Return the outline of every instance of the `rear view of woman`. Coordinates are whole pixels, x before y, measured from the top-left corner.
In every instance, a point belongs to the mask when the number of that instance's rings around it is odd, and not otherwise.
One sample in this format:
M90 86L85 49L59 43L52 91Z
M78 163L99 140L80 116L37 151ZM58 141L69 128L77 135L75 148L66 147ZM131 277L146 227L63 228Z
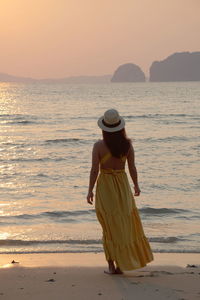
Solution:
M125 164L127 160L130 175L133 181L136 196L140 196L140 189L138 184L137 173L134 156L134 150L130 140L126 137L124 120L114 108L106 111L102 117L98 121L98 126L102 129L103 139L95 143L93 147L92 162L92 166L90 174L90 180L87 200L89 204L93 204L93 189L97 179L95 202L96 215L103 229L103 243L105 255L108 265L108 274L121 274L123 270L131 270L143 267L148 263L154 259L147 239L144 233L141 222L135 202L125 171ZM100 174L98 178L99 171L100 167Z

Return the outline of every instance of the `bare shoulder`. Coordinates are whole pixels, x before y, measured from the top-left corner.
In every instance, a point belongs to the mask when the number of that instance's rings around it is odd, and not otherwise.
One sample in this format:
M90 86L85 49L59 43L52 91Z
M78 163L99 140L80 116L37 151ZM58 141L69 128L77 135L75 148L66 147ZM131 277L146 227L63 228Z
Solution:
M94 147L97 148L102 147L103 143L103 140L100 140L100 139L94 143Z
M103 140L99 140L95 142L93 146L93 149L98 151L99 150L102 148L103 144Z

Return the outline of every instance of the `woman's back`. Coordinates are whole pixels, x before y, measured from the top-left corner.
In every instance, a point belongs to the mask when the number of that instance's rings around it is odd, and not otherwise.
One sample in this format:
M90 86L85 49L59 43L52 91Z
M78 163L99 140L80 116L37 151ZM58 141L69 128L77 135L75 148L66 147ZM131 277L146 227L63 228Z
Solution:
M113 156L112 155L109 150L104 141L103 140L99 140L97 143L98 145L100 164L102 169L109 169L120 170L125 168L126 156L120 157L122 158L117 158Z

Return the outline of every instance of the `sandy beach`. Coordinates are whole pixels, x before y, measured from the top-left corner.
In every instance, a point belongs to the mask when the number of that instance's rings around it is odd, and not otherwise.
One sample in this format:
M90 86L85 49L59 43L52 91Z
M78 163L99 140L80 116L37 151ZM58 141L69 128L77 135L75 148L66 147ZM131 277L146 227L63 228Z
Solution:
M0 260L0 299L21 299L46 299L50 300L57 299L61 300L68 299L106 299L127 300L131 299L144 300L149 299L155 300L174 299L195 300L200 298L200 290L199 286L200 274L200 254L158 253L154 254L155 260L146 267L138 270L126 272L122 275L108 275L103 273L107 267L103 254L88 253L74 254L37 254L1 255Z

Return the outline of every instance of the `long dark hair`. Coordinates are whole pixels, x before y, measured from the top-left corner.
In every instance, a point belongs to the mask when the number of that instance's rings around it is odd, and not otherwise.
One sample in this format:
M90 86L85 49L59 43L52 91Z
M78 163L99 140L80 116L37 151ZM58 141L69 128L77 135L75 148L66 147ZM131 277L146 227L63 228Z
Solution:
M122 130L115 132L110 132L102 131L103 137L103 139L106 145L110 151L112 155L113 156L119 158L127 154L131 144L131 140L128 138L127 138L125 129L123 128Z

